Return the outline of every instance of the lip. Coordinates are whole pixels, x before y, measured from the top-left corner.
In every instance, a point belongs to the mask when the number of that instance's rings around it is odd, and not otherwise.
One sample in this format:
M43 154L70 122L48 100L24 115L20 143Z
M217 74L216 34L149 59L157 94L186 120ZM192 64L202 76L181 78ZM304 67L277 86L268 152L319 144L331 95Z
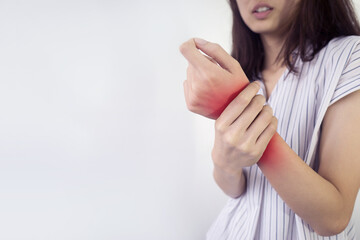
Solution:
M252 10L252 15L253 13L255 17L260 20L264 19L271 13L273 9L274 8L269 5L264 3L260 3L256 5L255 6ZM262 7L266 7L270 9L264 12L256 12L257 9Z

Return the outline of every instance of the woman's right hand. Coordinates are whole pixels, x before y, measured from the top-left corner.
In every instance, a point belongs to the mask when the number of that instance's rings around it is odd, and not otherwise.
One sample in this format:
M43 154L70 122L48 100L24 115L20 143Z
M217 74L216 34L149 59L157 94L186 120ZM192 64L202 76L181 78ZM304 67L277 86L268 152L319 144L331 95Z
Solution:
M277 128L277 119L273 116L273 112L270 106L264 104L266 100L264 96L257 94L260 88L260 84L256 81L249 84L226 108L215 122L215 139L212 153L212 157L215 168L232 176L239 176L242 172L242 168L253 165L258 162L266 148L270 140L275 133Z
M249 82L243 70L238 61L228 54L220 45L200 39L191 39L180 45L180 50L183 55L188 61L187 78L184 82L184 93L187 107L190 111L212 119L217 119L226 107L235 97ZM207 55L202 54L200 50L206 54Z

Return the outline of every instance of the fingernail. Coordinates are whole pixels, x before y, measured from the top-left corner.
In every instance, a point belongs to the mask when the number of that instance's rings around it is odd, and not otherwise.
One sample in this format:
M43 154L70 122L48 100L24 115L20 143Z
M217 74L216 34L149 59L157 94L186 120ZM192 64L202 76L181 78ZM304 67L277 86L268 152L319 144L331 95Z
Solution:
M209 43L205 40L200 38L194 38L194 40L197 44L202 45L207 44L205 43Z

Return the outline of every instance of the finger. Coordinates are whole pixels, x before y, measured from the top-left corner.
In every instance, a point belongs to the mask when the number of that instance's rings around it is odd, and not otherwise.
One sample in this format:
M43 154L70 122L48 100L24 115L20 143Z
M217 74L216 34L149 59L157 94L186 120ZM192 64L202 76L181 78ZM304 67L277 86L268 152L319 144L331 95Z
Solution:
M206 41L206 40L195 38L194 41L196 45L196 47L216 61L221 67L232 73L234 73L234 71L238 71L240 65L239 64L237 60L236 60L225 51L219 44Z
M214 67L214 64L205 57L197 48L193 39L191 39L181 44L183 45L180 45L179 49L182 54L188 61L193 66L198 69L207 69L211 67Z
M245 132L254 121L257 117L261 111L265 102L266 101L264 96L260 95L256 95L251 101L249 104L240 115L229 127L233 128L244 131Z
M263 147L268 145L269 142L273 136L276 132L277 128L277 123L278 121L276 117L272 117L271 123L270 123L259 137L256 142L256 145L263 146Z
M255 143L261 134L271 122L273 117L273 112L272 108L268 105L264 105L262 109L258 116L256 118L251 124L246 132L253 141Z
M245 109L260 89L260 85L258 82L254 81L254 82L250 83L247 87L243 89L243 91L239 93L237 97L235 97L233 101L227 106L219 117L218 120L219 123L227 127L231 125Z
M207 59L216 65L221 67L215 60L208 56L204 55Z

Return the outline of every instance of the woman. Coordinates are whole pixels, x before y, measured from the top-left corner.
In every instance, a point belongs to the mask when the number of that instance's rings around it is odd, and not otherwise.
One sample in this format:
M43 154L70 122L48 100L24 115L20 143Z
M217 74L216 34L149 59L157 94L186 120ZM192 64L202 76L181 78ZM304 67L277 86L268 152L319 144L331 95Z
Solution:
M360 36L360 28L354 13L350 0L270 0L266 1L230 0L233 16L233 59L219 46L201 39L189 40L179 48L189 62L187 79L184 83L186 102L190 110L208 117L211 115L206 105L212 99L203 89L220 88L214 81L221 81L225 84L239 78L243 69L251 82L226 108L215 122L215 139L212 154L215 181L226 194L231 197L208 232L207 239L355 239L354 223L350 221L360 182ZM260 164L259 160L276 129L292 152L286 161ZM199 49L209 56L199 54Z

